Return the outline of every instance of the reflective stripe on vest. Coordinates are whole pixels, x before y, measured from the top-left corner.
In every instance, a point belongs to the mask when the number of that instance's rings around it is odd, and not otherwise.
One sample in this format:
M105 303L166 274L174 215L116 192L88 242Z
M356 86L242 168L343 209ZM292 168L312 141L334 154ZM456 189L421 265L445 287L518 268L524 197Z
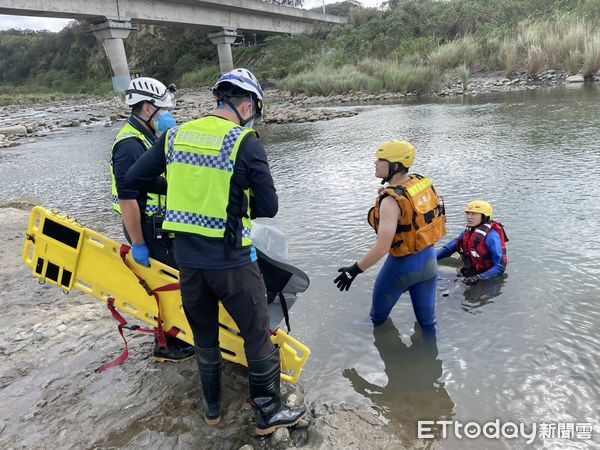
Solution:
M164 230L196 234L206 237L224 239L227 225L227 212L231 178L233 174L239 146L247 134L254 134L254 130L242 128L232 122L213 116L208 116L169 130L165 146L168 186L168 206L163 226ZM248 209L241 219L242 229L231 232L240 232L243 246L251 245L250 235L252 224L250 218L249 203L249 192L246 190Z
M110 154L111 187L113 210L121 214L120 206L113 167L113 161L114 151L117 144L127 139L137 139L143 146L146 152L153 144L148 140L144 134L129 123L127 123L119 132L115 138L111 147ZM152 193L147 193L147 199L145 211L146 216L152 216L158 213L164 215L166 210L166 196Z

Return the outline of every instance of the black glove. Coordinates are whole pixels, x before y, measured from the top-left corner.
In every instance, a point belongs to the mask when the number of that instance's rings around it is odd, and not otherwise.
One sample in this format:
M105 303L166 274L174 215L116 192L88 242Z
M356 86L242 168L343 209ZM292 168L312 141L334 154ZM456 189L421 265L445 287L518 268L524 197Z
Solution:
M468 277L464 278L463 282L467 285L473 285L477 283L481 278L480 279L480 275L474 275L476 276Z
M336 278L335 277L334 283L336 283L339 290L344 292L344 290L348 291L352 283L359 273L364 272L359 268L358 263L355 263L351 266L347 267L343 267L337 270L342 273Z

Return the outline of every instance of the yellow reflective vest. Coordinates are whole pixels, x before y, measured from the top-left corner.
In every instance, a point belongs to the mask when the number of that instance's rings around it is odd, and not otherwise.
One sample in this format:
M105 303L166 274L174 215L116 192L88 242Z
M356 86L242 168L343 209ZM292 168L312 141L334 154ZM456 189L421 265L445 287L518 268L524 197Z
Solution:
M121 214L118 195L115 178L113 164L113 158L116 145L126 139L136 139L144 145L144 150L147 151L153 144L148 140L144 134L129 123L127 123L119 132L113 142L110 152L111 169L112 199L113 208L117 213ZM147 216L151 216L159 212L164 215L166 207L166 196L152 193L147 193L147 199L145 213Z
M231 181L239 148L245 136L256 133L251 129L245 129L228 120L213 116L207 116L168 130L165 143L166 168L168 187L168 203L163 229L175 232L190 233L209 238L223 239L225 235ZM249 190L244 193L248 199L248 211L242 219L242 247L251 246L250 232L253 224L250 219Z

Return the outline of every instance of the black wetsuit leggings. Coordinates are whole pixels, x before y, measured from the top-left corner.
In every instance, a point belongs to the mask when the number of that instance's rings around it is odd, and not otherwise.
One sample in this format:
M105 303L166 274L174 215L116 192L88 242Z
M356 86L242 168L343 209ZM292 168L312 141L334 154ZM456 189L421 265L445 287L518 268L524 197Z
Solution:
M244 340L245 353L248 360L263 360L273 353L275 346L270 340L269 319L265 284L257 263L253 262L242 267L223 270L205 270L180 267L180 283L184 310L193 333L196 346L207 349L216 347L219 343L218 301L220 300L237 325Z

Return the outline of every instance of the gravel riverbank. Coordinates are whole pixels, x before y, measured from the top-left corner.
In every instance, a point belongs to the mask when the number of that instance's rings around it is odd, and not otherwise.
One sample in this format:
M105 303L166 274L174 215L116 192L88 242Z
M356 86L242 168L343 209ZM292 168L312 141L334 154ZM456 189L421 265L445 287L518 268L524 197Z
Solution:
M78 292L65 295L55 286L38 284L22 261L22 252L30 205L28 201L18 201L0 206L0 231L5 238L0 250L0 298L5 326L0 330L0 352L3 362L0 366L0 448L82 448L241 449L283 449L287 448L340 449L402 448L401 440L387 432L382 419L372 412L354 405L314 402L309 405L309 415L290 432L282 430L267 439L254 436L253 412L247 401L246 368L232 363L224 363L223 423L217 427L208 427L202 419L201 398L197 370L193 361L176 364L153 362L151 337L129 333L130 359L120 367L99 373L98 368L121 353L123 344L117 333L116 324L103 304ZM297 386L282 384L286 401L294 403L303 400L302 383Z
M570 77L564 72L549 70L532 79L521 73L508 78L499 73L494 74L474 75L470 78L466 89L458 79L450 80L435 93L422 96L412 93L387 92L372 94L361 92L327 96L310 96L302 94L292 94L286 91L266 90L266 111L264 123L278 124L312 122L352 116L360 113L362 106L383 103L399 103L418 97L442 97L475 96L492 93L533 90L545 87L561 86L567 83L580 83L584 81L580 76ZM74 127L109 126L116 121L124 121L129 115L129 110L119 97L100 99L83 96L76 99L29 106L15 105L0 108L3 117L0 121L0 148L13 146L43 138L54 132L67 130ZM180 89L174 113L179 123L199 117L211 111L214 106L214 100L209 88Z

